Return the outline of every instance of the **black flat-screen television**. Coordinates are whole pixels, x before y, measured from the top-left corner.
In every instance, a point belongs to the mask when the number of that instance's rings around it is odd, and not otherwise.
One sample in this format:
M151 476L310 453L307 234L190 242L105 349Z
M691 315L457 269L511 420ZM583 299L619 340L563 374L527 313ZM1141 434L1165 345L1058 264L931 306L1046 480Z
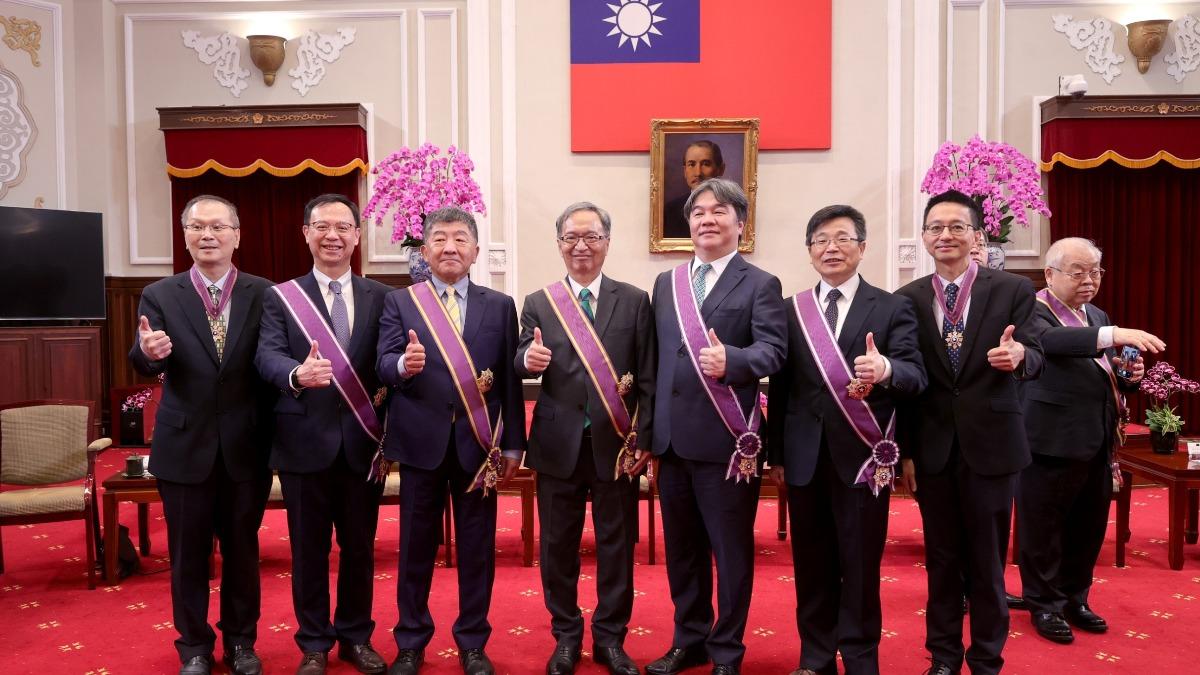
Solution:
M102 216L98 213L10 207L0 207L0 320L40 320L105 319L104 260Z

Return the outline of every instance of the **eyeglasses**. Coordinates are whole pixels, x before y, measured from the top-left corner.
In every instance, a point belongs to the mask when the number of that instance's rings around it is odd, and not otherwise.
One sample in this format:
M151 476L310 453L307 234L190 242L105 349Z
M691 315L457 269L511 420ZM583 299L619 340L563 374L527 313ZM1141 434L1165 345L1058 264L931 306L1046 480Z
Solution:
M1104 275L1106 270L1102 268L1098 268L1088 271L1072 272L1068 272L1056 267L1050 266L1050 269L1053 269L1063 274L1076 282L1082 282L1085 278L1089 278L1094 281L1099 281Z
M313 221L308 227L323 235L328 233L331 229L340 235L344 235L350 233L355 227L354 223L344 222Z
M609 237L596 233L590 233L580 236L572 233L558 237L558 241L567 246L572 247L576 246L578 242L582 240L587 246L595 246Z
M848 246L853 242L857 242L862 241L858 238L846 235L842 235L834 238L822 237L815 238L809 243L810 248L821 249L826 249L830 242L835 243L840 248L844 248Z
M232 225L221 223L209 224L189 223L183 226L185 231L192 233L201 233L207 230L211 230L214 235L220 235L231 230L235 230L239 228Z
M452 239L441 234L439 234L430 239L425 240L425 244L435 249L441 249L446 247L452 242L459 247L468 247L472 243L471 239L464 235L457 236Z
M936 237L940 236L948 229L951 235L957 237L965 234L972 229L969 224L961 222L953 222L947 225L939 223L924 226L922 229L923 233Z

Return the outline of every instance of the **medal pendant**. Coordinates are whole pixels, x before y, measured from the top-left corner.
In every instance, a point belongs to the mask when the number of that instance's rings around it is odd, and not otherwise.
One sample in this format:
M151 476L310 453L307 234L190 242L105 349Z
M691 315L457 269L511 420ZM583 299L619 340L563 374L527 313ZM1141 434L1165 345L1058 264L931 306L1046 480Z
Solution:
M945 339L946 344L949 349L958 349L962 347L963 341L963 334L955 329L946 334Z
M627 372L626 374L622 375L617 384L617 390L619 395L623 397L633 390L634 379L631 372Z
M494 375L490 369L486 369L482 371L477 379L478 386L481 392L486 393L490 391L494 383Z
M863 382L857 378L852 378L847 386L847 394L851 399L858 400L863 400L869 395L873 388L872 384Z

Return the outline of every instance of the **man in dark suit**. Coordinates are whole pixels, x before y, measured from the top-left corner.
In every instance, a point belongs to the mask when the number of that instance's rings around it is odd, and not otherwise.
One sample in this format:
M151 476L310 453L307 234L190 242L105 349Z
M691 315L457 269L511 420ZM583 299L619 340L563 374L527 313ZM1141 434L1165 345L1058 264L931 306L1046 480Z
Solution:
M675 630L670 650L645 669L653 675L667 675L712 660L714 673L725 675L739 673L745 650L743 638L753 585L753 528L760 486L758 428L758 380L779 370L787 354L787 325L779 279L746 262L736 251L746 218L747 199L737 183L714 177L698 184L686 204L696 258L656 279L653 298L658 346L653 451L660 461L657 482L661 502L669 584L675 608ZM716 619L712 607L714 556L719 580ZM681 331L681 320L693 330Z
M162 400L157 413L149 467L157 479L168 530L174 624L180 635L175 644L183 664L181 675L202 675L210 672L216 635L207 622L209 601L208 562L215 534L223 557L219 620L226 662L234 673L256 675L263 669L254 649L260 606L258 534L271 482L265 456L270 440L270 406L274 394L253 368L263 296L271 282L236 270L231 259L241 239L236 207L223 198L203 194L188 202L181 215L185 245L195 262L192 269L146 286L140 301L138 339L127 356L131 365L144 376L164 375Z
M521 337L514 366L519 377L542 377L542 386L534 412L526 464L536 471L541 548L541 572L545 600L557 644L546 668L550 675L573 673L579 660L584 631L577 590L580 565L579 549L587 501L591 500L597 557L597 605L592 616L593 659L619 675L638 675L639 669L622 648L633 606L633 554L637 531L638 476L649 459L655 355L654 327L648 293L602 274L611 234L610 214L593 204L582 202L568 206L556 223L557 241L568 272L566 280L526 296L521 317ZM579 315L594 325L595 341ZM607 386L602 394L597 383Z
M772 478L786 488L793 533L792 540L801 652L800 667L793 675L837 675L836 653L840 652L847 675L879 674L878 647L881 635L880 568L887 528L889 496L896 458L890 439L896 401L918 395L926 385L926 375L917 343L917 321L911 300L870 286L857 272L866 247L866 224L862 214L851 206L836 205L817 210L808 223L806 237L812 264L822 278L814 296L810 289L787 301L789 329L788 360L783 370L771 376L769 396L769 450ZM868 389L864 398L847 390L851 376ZM879 465L875 451L892 453ZM847 416L868 411L875 419ZM886 472L882 481L874 482L877 470ZM802 330L800 315L807 319Z
M293 604L299 626L295 639L303 654L297 675L319 675L325 672L328 653L337 642L339 657L363 673L382 673L387 663L372 649L373 547L383 482L367 478L379 443L378 384L374 369L379 320L389 286L351 273L351 257L360 240L360 217L357 205L341 194L324 194L305 205L303 233L313 257L313 271L266 293L256 365L264 378L282 392L275 409L277 431L270 464L278 471L287 514L293 564L292 575ZM330 621L329 559L335 527L339 550L336 611Z
M1018 396L1018 380L1036 378L1044 363L1032 319L1034 296L1029 279L979 267L968 255L982 218L978 205L968 196L952 190L929 199L926 207L921 239L935 262L935 274L917 279L896 292L913 300L917 314L919 343L929 382L924 393L898 413L898 439L902 455L904 480L917 499L922 514L928 583L926 648L932 653L932 675L959 673L965 653L962 641L964 578L968 587L971 644L964 657L972 673L999 673L1003 663L1001 653L1008 634L1009 619L1003 575L1017 473L1031 461Z
M513 298L470 282L468 272L479 253L478 232L473 215L457 207L446 207L427 214L424 251L433 275L429 282L389 293L381 322L377 366L380 378L394 389L388 413L396 422L388 432L384 448L387 459L400 462L400 539L397 593L399 620L392 632L400 650L388 675L409 675L418 672L435 629L428 603L446 496L452 500L458 556L459 616L452 629L466 675L489 675L495 671L484 649L491 632L488 618L495 568L496 488L519 468L525 444L525 420L521 381L512 368L519 334Z
M1165 346L1159 338L1143 331L1114 326L1105 312L1091 304L1103 279L1100 250L1089 240L1071 237L1054 242L1047 251L1045 273L1048 288L1039 292L1034 318L1046 357L1045 369L1040 378L1022 385L1023 408L1033 462L1021 472L1017 512L1020 540L1020 569L1024 597L1030 608L1032 622L1038 634L1054 642L1068 643L1073 640L1072 625L1089 632L1106 632L1108 624L1088 607L1088 599L1095 563L1104 540L1113 489L1111 465L1123 401L1121 391L1135 390L1145 371L1140 355L1128 379L1115 372L1120 363L1115 348L1133 346L1144 352L1159 353Z

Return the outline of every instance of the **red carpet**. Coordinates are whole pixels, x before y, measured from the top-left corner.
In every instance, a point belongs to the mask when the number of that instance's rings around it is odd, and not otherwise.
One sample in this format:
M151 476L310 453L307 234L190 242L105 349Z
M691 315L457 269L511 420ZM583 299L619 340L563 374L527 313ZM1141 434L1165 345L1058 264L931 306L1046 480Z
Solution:
M6 571L0 578L0 673L75 674L171 673L177 671L161 509L151 506L152 556L143 559L143 573L124 580L119 587L86 590L82 525L72 523L3 528ZM1036 636L1025 613L1014 612L1006 673L1193 673L1200 625L1200 551L1186 547L1186 567L1176 573L1166 563L1166 491L1147 487L1134 493L1129 567L1113 568L1112 525L1097 571L1091 606L1110 621L1111 630L1102 637L1078 632L1074 645L1056 646ZM494 631L489 651L500 673L539 673L552 646L536 568L521 567L518 498L505 496L501 501L498 564L492 615ZM883 673L921 673L925 667L923 607L925 591L919 516L914 502L894 498L889 542L882 572L885 594L882 669ZM790 548L775 537L776 505L772 499L761 503L758 524L759 557L744 673L787 673L796 667L798 655ZM300 657L291 636L296 624L290 605L289 560L284 512L268 511L261 534L264 605L258 647L269 673L292 673ZM641 665L660 655L671 642L671 608L660 550L660 565L647 566L644 541L638 548L637 597L626 648ZM394 597L397 542L396 506L384 508L377 549L376 646L389 662L396 652L389 631L397 616ZM439 629L427 654L427 673L460 673L449 631L457 603L455 570L437 570L432 604ZM582 583L581 604L590 608L595 598L590 575ZM585 533L584 575L595 573L589 533ZM122 523L136 525L134 505L122 507ZM121 463L116 455L104 457L103 477ZM330 673L356 672L333 657ZM1020 587L1016 568L1009 568L1010 590ZM585 659L581 673L606 672Z

